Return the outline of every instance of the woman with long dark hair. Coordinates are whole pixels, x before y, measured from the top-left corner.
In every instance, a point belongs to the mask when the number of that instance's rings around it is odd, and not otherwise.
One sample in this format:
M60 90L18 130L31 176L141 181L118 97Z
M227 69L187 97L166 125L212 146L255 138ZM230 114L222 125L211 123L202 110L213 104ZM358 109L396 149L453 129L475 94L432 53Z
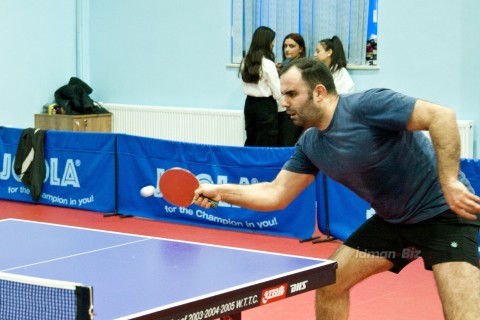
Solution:
M249 50L240 65L239 74L243 81L243 88L244 92L247 96L244 107L246 136L245 146L278 146L278 111L286 110L281 105L280 81L277 69L274 61L273 44L274 46L275 32L271 29L264 26L260 26L255 31L253 35Z
M282 68L292 61L298 58L302 57L306 57L307 51L305 43L303 36L297 33L290 33L285 36L282 46L283 60L280 64Z

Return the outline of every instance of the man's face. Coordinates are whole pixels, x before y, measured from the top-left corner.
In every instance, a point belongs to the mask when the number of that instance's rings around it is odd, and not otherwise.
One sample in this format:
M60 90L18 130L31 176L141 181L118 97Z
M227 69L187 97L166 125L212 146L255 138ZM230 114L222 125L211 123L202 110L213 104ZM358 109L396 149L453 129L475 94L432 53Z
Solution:
M310 90L302 78L300 72L296 67L292 67L285 73L281 77L281 90L283 97L283 106L287 108L287 112L295 125L306 128L316 126L321 117L321 113L314 101Z

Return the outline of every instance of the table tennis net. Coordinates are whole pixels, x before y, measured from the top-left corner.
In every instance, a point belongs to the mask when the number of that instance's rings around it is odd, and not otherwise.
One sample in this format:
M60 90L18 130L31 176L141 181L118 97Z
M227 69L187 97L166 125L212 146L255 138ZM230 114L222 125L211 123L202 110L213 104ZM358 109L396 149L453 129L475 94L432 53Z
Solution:
M27 320L36 319L40 320L63 319L71 319L76 320L93 319L92 288L76 283L24 276L0 272L0 319L6 319Z

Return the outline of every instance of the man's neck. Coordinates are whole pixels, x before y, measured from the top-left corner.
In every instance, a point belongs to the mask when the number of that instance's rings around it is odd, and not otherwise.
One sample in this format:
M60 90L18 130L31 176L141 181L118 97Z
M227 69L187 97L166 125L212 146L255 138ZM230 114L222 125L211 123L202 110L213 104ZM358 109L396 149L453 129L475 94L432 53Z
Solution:
M336 109L340 96L337 94L333 94L325 97L322 102L323 102L323 107L322 107L324 111L323 116L319 124L318 129L323 130L327 129L330 124Z

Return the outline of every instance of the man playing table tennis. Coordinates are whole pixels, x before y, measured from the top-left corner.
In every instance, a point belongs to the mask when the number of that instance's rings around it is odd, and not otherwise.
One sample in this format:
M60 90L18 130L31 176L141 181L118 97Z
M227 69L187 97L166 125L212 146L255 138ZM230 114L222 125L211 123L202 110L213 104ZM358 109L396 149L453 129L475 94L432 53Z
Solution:
M426 269L433 270L446 319L480 319L480 272L478 258L478 244L480 197L475 195L468 181L459 169L460 141L454 112L442 106L410 97L387 89L375 89L347 95L337 95L331 73L322 63L306 58L294 62L284 70L281 79L281 88L286 109L295 124L308 128L297 144L293 154L273 181L249 185L202 185L195 191L194 202L209 209L210 205L206 197L259 211L278 210L284 208L313 181L320 170L333 179L346 186L370 203L377 213L368 220L344 242L330 258L338 262L337 283L317 290L316 303L317 319L347 319L349 311L349 289L370 275L389 270L397 273L412 260L412 255L401 254L407 249L423 257ZM429 130L432 142L419 130Z

